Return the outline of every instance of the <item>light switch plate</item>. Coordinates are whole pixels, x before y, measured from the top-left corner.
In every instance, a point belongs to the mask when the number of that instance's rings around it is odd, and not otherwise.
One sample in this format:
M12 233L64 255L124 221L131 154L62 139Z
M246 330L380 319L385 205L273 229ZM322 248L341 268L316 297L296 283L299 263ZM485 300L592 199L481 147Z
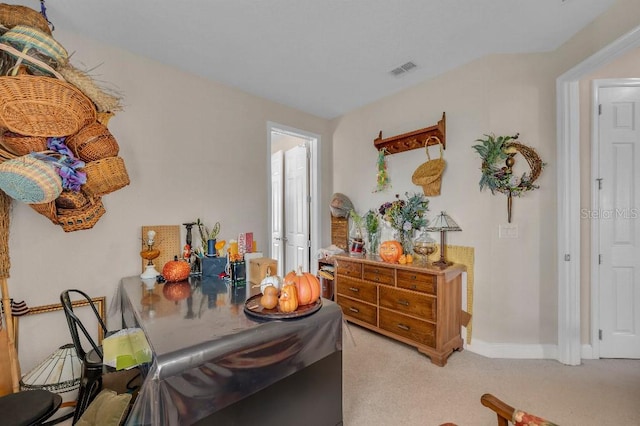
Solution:
M516 224L503 224L499 225L499 237L500 239L507 238L518 238L518 225Z

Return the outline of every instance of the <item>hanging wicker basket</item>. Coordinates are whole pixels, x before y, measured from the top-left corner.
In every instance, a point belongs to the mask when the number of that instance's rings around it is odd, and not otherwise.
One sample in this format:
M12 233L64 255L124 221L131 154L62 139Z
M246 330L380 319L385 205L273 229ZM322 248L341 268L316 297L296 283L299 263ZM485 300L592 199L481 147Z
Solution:
M36 74L43 74L48 75L50 69L55 69L68 62L68 54L64 47L48 34L31 27L23 25L17 25L0 37L0 43L14 47L17 51L7 50L8 54L14 58L19 66L23 63ZM41 66L42 62L46 66ZM31 61L32 57L35 61Z
M26 155L32 152L38 152L47 150L47 140L45 137L35 136L27 136L5 131L1 136L0 143L6 150L18 156Z
M443 145L439 138L435 136L430 136L425 143L425 148L428 161L420 165L414 172L412 176L412 181L414 184L422 187L425 196L433 196L440 195L442 177L446 164L445 160L443 158ZM440 158L431 160L428 148L428 141L435 138L440 148Z
M62 184L61 179L53 165L38 159L30 155L19 157L5 161L0 164L0 187L6 194L15 199L29 204L50 202L56 199L62 191Z
M116 140L106 127L102 124L96 121L83 128L77 133L66 139L65 143L77 157L86 162L96 161L104 158L117 156L119 151L119 146Z
M83 170L86 174L87 178L86 182L82 187L83 192L92 197L99 197L115 191L122 188L130 183L124 161L121 157L110 157L90 162L88 162Z
M81 230L91 229L98 221L106 211L105 210L101 198L97 198L93 199L85 206L79 209L58 209L58 222L65 232L71 232Z
M76 133L82 128L96 120L96 113L95 106L85 95L72 85L54 78L47 77L22 75L14 77L0 77L0 127L6 128L15 133L30 136L66 136Z
M47 21L42 14L35 10L25 6L17 5L12 5L1 3L0 6L0 24L7 28L12 28L18 25L23 25L35 28L49 35L52 35Z

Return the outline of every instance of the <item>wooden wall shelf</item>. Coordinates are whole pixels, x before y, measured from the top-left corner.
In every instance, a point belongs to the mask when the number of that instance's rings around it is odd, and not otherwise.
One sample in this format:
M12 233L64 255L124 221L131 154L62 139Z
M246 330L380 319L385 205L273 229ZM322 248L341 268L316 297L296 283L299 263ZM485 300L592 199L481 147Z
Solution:
M383 139L381 130L379 136L374 141L374 145L377 150L386 149L385 155L398 153L419 148L424 148L427 140L433 135L442 141L443 149L446 149L446 115L443 111L442 119L435 125L403 134ZM427 145L432 145L437 144L436 139L430 139Z

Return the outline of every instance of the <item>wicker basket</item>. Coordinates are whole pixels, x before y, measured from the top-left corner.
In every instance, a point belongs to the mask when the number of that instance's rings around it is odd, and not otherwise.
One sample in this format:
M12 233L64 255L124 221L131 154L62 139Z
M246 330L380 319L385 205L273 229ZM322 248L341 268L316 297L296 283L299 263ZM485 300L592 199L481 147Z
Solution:
M96 121L83 128L77 133L66 139L65 143L73 152L77 157L86 162L94 161L109 157L114 157L118 155L119 149L118 143L109 131L107 127Z
M92 228L98 221L106 211L105 210L101 198L97 198L93 199L83 207L79 209L58 209L57 219L59 224L65 232L70 232Z
M82 189L88 196L98 197L115 191L131 183L125 167L124 160L120 157L109 157L87 163L83 170L87 176L87 180Z
M83 192L79 191L63 190L59 197L55 200L55 204L57 208L64 209L78 209L83 207L91 201Z
M26 6L3 4L0 4L0 24L8 28L12 28L17 25L25 25L31 27L36 28L45 33L51 35L51 31L47 21L42 14Z
M5 161L0 164L0 187L6 194L15 199L29 204L36 203L45 203L53 201L59 196L62 191L62 184L61 179L54 166L41 160L37 159L30 155L20 157Z
M0 142L7 150L19 156L27 155L32 152L38 152L47 150L47 140L45 137L33 136L26 136L10 132L4 132Z
M23 54L15 55L9 51L18 61L22 62L37 73L48 72L48 68L57 68L68 61L68 54L64 47L49 35L35 28L23 25L17 25L0 37L0 42L12 46ZM46 64L47 67L40 67L38 63L30 61L28 57L32 57Z
M412 181L415 185L422 186L424 195L427 196L431 196L440 195L442 175L446 166L446 162L443 158L443 145L439 138L435 136L430 136L425 143L425 148L428 160L428 161L420 165L414 172L412 176ZM440 148L440 158L431 160L428 148L428 141L435 138Z
M95 107L89 99L71 84L52 78L47 77L22 75L14 77L0 77L0 127L4 127L15 133L31 136L66 136L77 133L80 129L96 120L96 112Z

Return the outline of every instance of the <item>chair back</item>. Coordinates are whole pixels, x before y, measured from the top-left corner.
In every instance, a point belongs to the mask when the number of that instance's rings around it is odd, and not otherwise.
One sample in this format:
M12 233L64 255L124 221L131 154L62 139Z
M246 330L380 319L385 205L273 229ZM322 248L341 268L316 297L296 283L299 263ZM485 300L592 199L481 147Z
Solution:
M102 359L103 354L101 346L94 340L86 327L74 312L74 303L80 302L83 306L86 305L90 306L94 314L99 325L102 329L104 336L107 332L107 328L94 303L86 293L77 289L70 289L62 292L60 298L65 314L72 339L75 349L79 358L84 361L87 354L92 348L85 348L81 339L81 334L84 336L91 346Z

